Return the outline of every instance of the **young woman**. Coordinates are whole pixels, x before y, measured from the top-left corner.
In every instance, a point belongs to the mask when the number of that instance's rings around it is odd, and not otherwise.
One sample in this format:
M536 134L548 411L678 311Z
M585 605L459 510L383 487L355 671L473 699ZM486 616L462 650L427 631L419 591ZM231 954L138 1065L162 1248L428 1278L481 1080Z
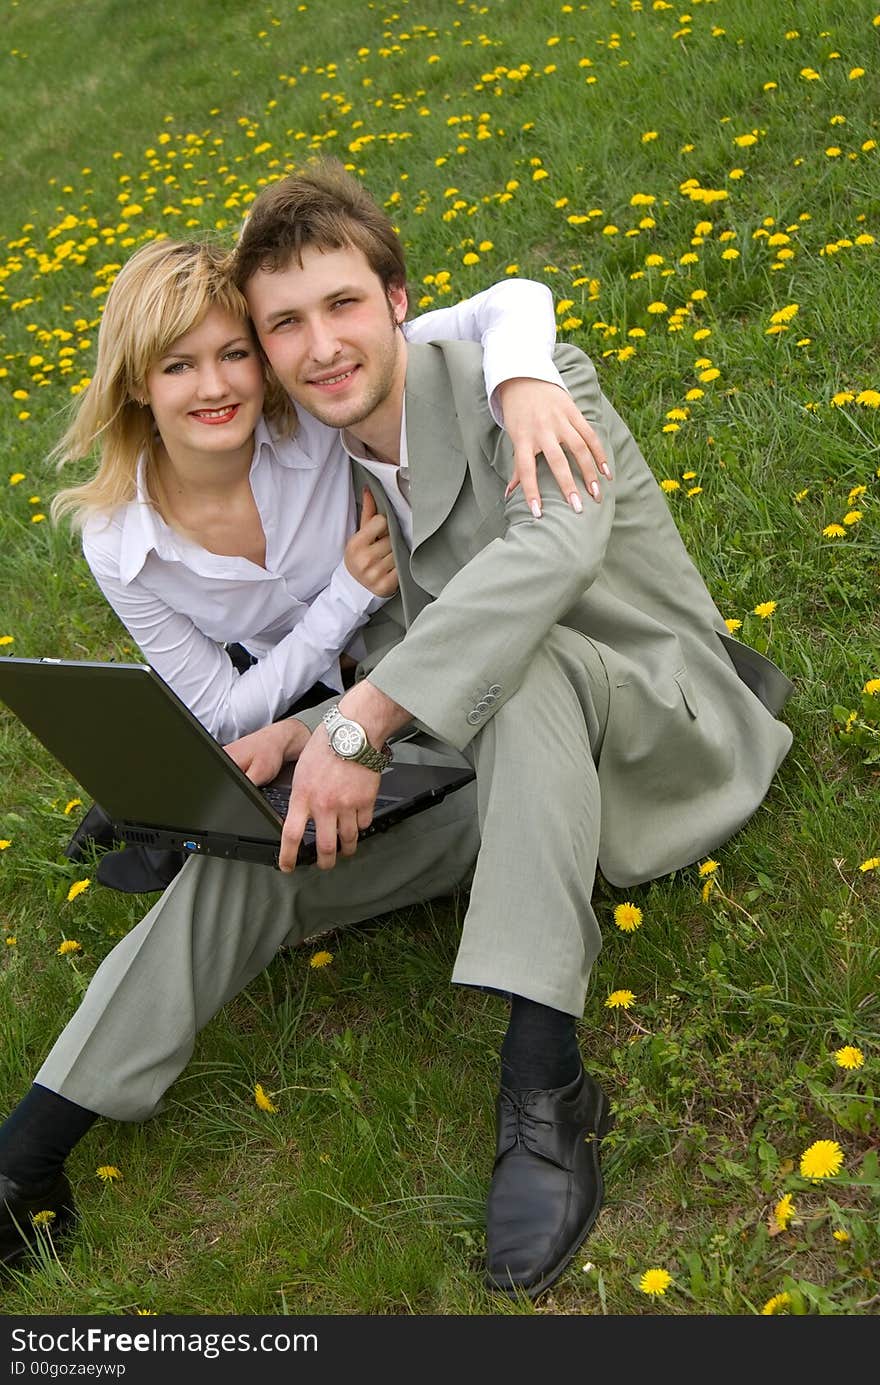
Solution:
M163 240L143 246L124 266L110 290L100 328L95 373L56 452L63 464L98 453L98 469L88 482L59 492L52 504L53 519L69 513L82 528L84 554L99 587L150 663L213 735L225 744L343 686L340 657L358 629L397 587L386 523L366 498L358 529L348 462L335 431L307 419L301 420L266 368L248 322L246 302L230 282L227 253L214 245ZM455 307L426 315L405 327L411 339L466 338L482 340L489 392L507 379L521 386L536 368L553 380L549 356L555 333L552 298L542 285L511 279ZM523 483L534 486L534 413L545 391L552 404L573 405L554 385L532 380L515 398ZM134 871L133 882L121 883L122 862L104 858L102 878L122 889L160 888L168 879ZM74 856L89 835L100 841L92 810L67 851ZM565 429L554 430L571 446L571 415ZM578 459L584 472L593 462L585 448ZM593 440L585 423L580 437Z

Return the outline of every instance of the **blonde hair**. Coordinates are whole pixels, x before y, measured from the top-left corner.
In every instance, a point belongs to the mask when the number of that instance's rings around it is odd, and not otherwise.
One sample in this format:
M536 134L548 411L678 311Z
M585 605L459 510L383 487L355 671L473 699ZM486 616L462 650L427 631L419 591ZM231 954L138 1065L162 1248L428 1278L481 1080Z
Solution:
M70 512L78 528L91 513L111 511L135 498L138 459L146 455L148 485L155 462L156 431L150 409L137 398L146 394L147 373L173 342L196 328L211 308L217 307L249 323L246 300L231 279L229 251L208 242L179 242L163 239L148 243L133 254L117 276L108 295L98 335L97 359L92 380L78 401L74 417L52 453L60 466L99 453L98 469L88 482L59 491L50 505L53 521ZM264 363L267 390L265 412L289 425L293 416L287 397Z

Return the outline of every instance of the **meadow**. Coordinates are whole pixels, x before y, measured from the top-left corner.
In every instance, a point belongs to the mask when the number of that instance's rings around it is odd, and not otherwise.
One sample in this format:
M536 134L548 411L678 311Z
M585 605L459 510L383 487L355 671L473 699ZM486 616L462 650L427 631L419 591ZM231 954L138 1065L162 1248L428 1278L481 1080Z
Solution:
M209 1025L161 1114L141 1127L98 1123L69 1160L83 1222L59 1258L48 1231L35 1270L0 1283L3 1314L876 1314L880 1300L878 970L880 959L880 294L880 18L876 0L692 0L410 2L155 0L143 8L115 0L3 0L0 252L0 655L137 660L137 651L93 584L74 537L47 517L59 478L47 455L90 376L103 298L125 257L156 235L233 237L258 189L316 153L342 157L393 215L408 250L413 311L456 300L510 274L542 279L554 292L559 336L586 349L646 455L730 630L780 663L797 687L785 713L795 744L758 815L713 858L626 894L597 880L595 901L605 938L579 1033L586 1062L612 1096L617 1125L605 1143L606 1208L569 1272L534 1305L489 1295L479 1279L503 1003L447 984L465 900L444 900L287 953ZM0 715L0 1110L17 1102L101 959L153 900L108 892L61 853L86 796L4 709Z

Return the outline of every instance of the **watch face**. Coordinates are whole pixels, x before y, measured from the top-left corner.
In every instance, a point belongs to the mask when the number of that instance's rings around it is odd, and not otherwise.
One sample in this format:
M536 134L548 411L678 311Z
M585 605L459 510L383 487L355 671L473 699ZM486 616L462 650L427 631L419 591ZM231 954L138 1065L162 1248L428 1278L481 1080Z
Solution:
M358 754L366 744L366 736L360 727L351 721L343 721L335 728L330 737L331 744L335 752L345 758L351 758Z

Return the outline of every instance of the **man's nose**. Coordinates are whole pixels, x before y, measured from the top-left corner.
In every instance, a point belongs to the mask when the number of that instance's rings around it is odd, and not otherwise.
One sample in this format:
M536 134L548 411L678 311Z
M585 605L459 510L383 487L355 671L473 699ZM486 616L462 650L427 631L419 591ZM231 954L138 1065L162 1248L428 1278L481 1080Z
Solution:
M317 363L324 365L332 363L339 353L340 349L338 338L332 323L322 318L310 322L309 327L308 347L311 358Z

